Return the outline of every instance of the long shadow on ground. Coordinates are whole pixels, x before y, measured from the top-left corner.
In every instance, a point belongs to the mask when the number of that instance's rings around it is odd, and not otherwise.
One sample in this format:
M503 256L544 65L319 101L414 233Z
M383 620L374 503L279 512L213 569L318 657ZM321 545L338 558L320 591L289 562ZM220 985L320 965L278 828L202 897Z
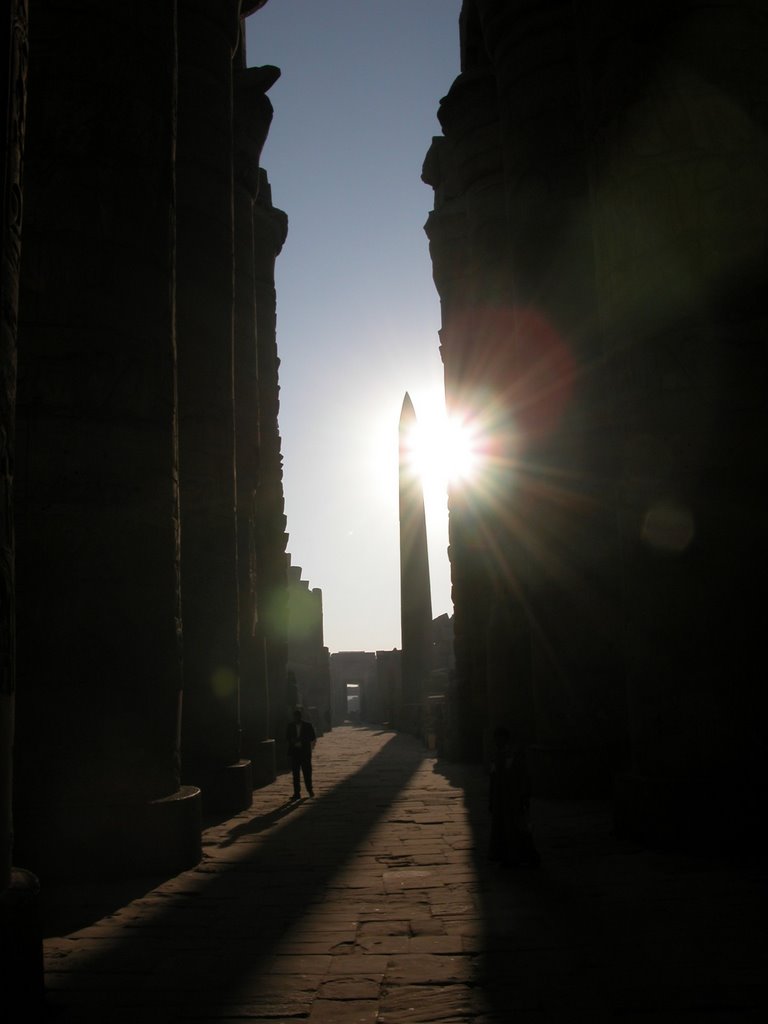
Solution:
M602 801L533 801L533 833L543 861L538 869L506 869L488 860L487 782L480 769L439 761L435 769L464 791L466 809L475 836L474 853L484 924L476 981L500 1021L530 1014L537 1022L609 1019L643 1022L707 1019L708 1024L740 1024L763 1019L768 1005L763 952L767 886L766 864L724 862L703 852L699 857L649 850L614 836L609 806Z
M48 996L51 1020L79 1022L100 1017L95 1002L102 1003L102 1020L127 1020L130 1006L146 1005L149 989L158 1006L158 1020L175 1020L193 1011L203 1017L206 1003L222 1006L247 976L251 977L312 906L323 902L330 882L392 804L424 759L423 746L409 736L393 735L370 760L312 803L304 804L292 820L285 818L296 805L286 806L236 825L217 846L226 853L181 876L182 896L177 887L172 898L150 891L139 904L116 914L122 924L117 942L87 953L88 995L78 998L78 979L73 979L70 993L58 988ZM275 835L261 840L253 852L247 851L247 836L260 834L275 826Z

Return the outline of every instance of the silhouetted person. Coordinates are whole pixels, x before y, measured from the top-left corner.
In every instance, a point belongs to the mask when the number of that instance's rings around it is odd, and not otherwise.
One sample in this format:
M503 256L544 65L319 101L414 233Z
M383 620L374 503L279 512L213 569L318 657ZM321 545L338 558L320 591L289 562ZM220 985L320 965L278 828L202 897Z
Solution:
M489 850L489 858L510 866L533 867L538 866L540 859L532 839L529 820L530 800L530 790L524 748L513 744L508 729L500 725L493 731L495 749L490 781L489 804L491 819L491 832Z
M288 726L286 732L286 739L291 763L293 779L293 800L299 800L301 795L300 786L300 774L303 774L304 783L309 796L314 797L312 774L312 755L316 742L316 734L312 724L302 719L302 709L298 706L294 712L293 720Z

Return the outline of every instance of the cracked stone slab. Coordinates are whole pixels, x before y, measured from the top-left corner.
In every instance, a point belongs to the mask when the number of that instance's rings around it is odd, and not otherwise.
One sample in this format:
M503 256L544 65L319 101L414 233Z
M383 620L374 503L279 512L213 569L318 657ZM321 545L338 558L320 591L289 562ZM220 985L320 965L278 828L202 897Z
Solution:
M385 920L363 921L360 925L358 934L361 936L376 935L401 936L408 936L411 931L408 920L387 919Z
M411 939L406 935L393 936L389 935L372 935L364 936L360 935L356 944L359 951L367 953L390 954L400 954L409 952Z
M270 959L264 966L265 973L292 975L300 974L309 975L323 975L327 973L332 962L336 958L329 955L279 955Z
M424 890L443 887L445 883L438 875L436 871L422 868L411 868L407 869L391 869L383 872L383 883L387 892L415 889Z
M475 1015L479 1008L477 996L469 986L459 985L443 987L423 985L406 985L401 987L385 988L380 1003L379 1019L380 1024L451 1024L460 1022L470 1024L475 1020Z
M409 922L411 935L415 936L424 935L444 935L446 931L444 924L439 918L427 917L414 918Z
M367 954L349 954L331 958L326 973L331 975L335 974L366 975L372 972L384 972L387 968L390 959L387 955Z
M173 1020L189 1021L210 1020L219 1022L241 1020L268 1021L272 1024L282 1021L306 1020L312 1008L312 999L300 1000L291 1000L271 999L265 998L234 1004L226 1004L189 1010L181 1017L173 1016ZM145 1019L142 1014L142 1024Z
M318 993L320 998L332 1000L356 1000L375 999L379 997L382 982L384 977L383 972L379 974L372 974L347 977L342 976L325 980L321 983Z
M475 973L473 959L466 955L441 955L415 953L402 956L393 956L390 960L385 976L387 985L406 984L432 985L453 983L472 980Z
M344 1001L330 1000L319 998L314 1002L309 1018L309 1024L373 1024L379 1019L378 1015L379 1007L377 999Z
M423 935L411 937L408 952L413 953L425 953L442 955L451 954L463 954L467 952L462 936L450 935Z

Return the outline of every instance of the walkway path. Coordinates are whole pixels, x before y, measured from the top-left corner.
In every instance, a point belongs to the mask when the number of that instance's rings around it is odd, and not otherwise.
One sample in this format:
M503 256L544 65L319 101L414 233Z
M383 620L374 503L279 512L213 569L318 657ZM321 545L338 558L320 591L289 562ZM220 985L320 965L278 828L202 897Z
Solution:
M510 871L485 863L485 781L479 769L442 765L409 736L344 726L319 739L315 759L316 799L289 805L290 776L256 792L251 810L207 830L204 859L197 868L162 883L52 890L47 908L46 975L50 1020L105 1024L139 1022L243 1021L410 1024L602 1021L740 1023L766 1019L765 871L753 866L731 867L646 852L611 837L609 819L600 804L535 804L534 822L543 860L540 870Z

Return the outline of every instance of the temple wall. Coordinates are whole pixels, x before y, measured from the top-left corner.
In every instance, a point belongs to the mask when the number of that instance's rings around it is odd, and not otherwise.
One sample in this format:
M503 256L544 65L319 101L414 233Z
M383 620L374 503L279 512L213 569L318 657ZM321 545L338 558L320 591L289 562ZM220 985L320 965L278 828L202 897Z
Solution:
M461 754L478 757L484 731L504 719L527 744L540 793L605 790L620 771L619 813L639 832L653 828L647 809L667 788L675 810L657 815L660 831L687 818L704 819L698 792L765 780L765 764L752 713L765 704L757 679L757 606L749 599L755 554L761 550L756 496L765 464L755 428L764 400L764 300L768 182L766 163L764 42L767 16L750 4L733 2L711 10L693 2L624 6L586 2L563 6L466 0L461 19L462 73L439 106L443 136L432 141L423 176L435 189L435 207L426 226L443 316L441 340L448 405L475 418L486 432L491 466L476 487L449 496Z
M611 20L610 59L606 59L606 23L600 3L588 7L593 33L585 70L592 123L591 176L594 186L593 222L602 332L621 409L622 444L618 454L616 503L624 571L624 649L633 764L621 781L622 808L628 821L653 831L648 807L661 806L671 828L687 829L689 817L700 818L712 797L733 810L737 833L754 824L753 796L768 776L760 723L765 717L765 693L759 679L760 606L752 599L755 567L763 555L761 492L766 460L759 427L765 407L765 282L768 266L768 149L765 107L768 85L764 61L768 13L747 2L712 8L683 2L670 7L658 5Z
M279 73L277 68L237 68L234 81L235 173L235 273L234 374L236 472L237 492L237 543L240 671L241 754L251 761L254 783L259 786L275 778L274 740L270 738L270 688L267 670L266 644L260 628L258 598L261 553L259 549L257 495L261 470L261 421L257 308L263 300L256 295L256 257L253 210L260 186L259 157L272 117L272 106L265 94Z
M2 188L0 212L0 319L0 892L7 890L11 881L12 855L12 755L16 674L15 629L15 543L13 517L13 479L14 475L18 308L22 220L22 173L24 149L27 63L27 4L13 3L2 25L0 39L4 88L0 97L2 105L2 164L0 170Z
M111 5L40 0L31 26L27 160L23 185L26 210L20 292L16 478L18 698L15 761L16 854L44 877L183 869L200 857L200 783L210 808L241 808L251 802L250 762L241 745L239 656L240 606L248 606L252 633L265 618L257 606L263 588L285 589L285 537L277 412L274 261L285 237L285 215L273 209L257 163L272 112L265 95L278 69L245 69L239 15L261 5L196 1ZM286 647L273 626L271 661L248 662L249 726L259 762L273 762L268 687L283 691ZM233 79L246 80L234 146ZM242 446L243 491L236 492L237 445ZM245 582L238 572L242 536Z
M284 733L287 709L292 704L286 688L287 634L287 539L282 482L281 441L278 424L279 402L279 359L277 345L277 307L274 280L275 262L286 239L288 223L286 214L273 206L267 173L261 170L258 192L253 209L254 262L256 309L258 396L260 415L259 473L256 494L255 539L255 560L259 568L256 587L257 620L256 639L263 646L269 690L269 736L281 739Z
M37 1019L42 1014L44 997L42 943L38 907L39 881L30 871L20 867L14 857L12 805L16 674L15 633L15 550L13 503L18 307L23 212L22 191L26 112L28 48L28 14L26 0L15 0L6 7L0 26L0 58L4 85L0 93L2 156L0 164L0 619L0 960L4 972L0 1013L21 1005L26 1019Z
M190 0L179 6L179 126L176 158L178 251L176 272L177 302L182 601L184 625L184 779L199 785L218 802L239 810L251 803L246 763L240 763L238 607L235 472L234 340L233 57L239 38L239 3L232 0L214 6L205 0Z
M174 159L176 99L175 11L172 4L155 4L138 20L129 6L38 4L30 28L30 109L24 187L25 215L20 306L17 489L16 496L19 701L16 752L16 831L18 846L43 870L71 870L79 862L118 869L123 858L159 858L145 825L160 801L179 795L181 673L174 282L176 244ZM195 861L195 843L182 836L165 851L172 860Z

